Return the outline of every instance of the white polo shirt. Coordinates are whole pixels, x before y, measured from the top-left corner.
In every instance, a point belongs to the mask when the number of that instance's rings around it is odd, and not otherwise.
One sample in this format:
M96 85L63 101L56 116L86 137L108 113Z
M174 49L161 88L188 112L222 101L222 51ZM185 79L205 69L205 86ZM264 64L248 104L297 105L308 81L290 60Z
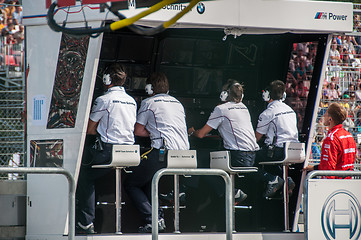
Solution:
M101 140L106 143L117 144L134 144L134 127L136 120L136 116L137 106L135 100L125 92L124 88L119 86L114 86L109 89L105 94L101 96L96 99L90 115L90 119L95 122L99 122L97 129L98 132L101 136Z
M206 124L214 129L218 129L219 132L222 137L225 148L229 150L254 151L259 150L259 147L256 141L254 130L252 126L251 119L249 112L247 108L242 102L238 103L232 102L228 102L215 107L208 120Z
M151 146L157 149L162 148L162 139L165 139L166 149L177 150L188 150L189 146L187 130L185 118L185 112L181 103L175 98L167 94L157 94L142 101L137 118L137 123L143 125L150 134Z
M262 112L259 117L256 131L261 134L266 135L265 141L266 145L272 145L274 136L276 136L276 140L275 145L278 147L283 147L283 142L298 142L297 118L296 114L291 107L284 103L280 100L275 100L268 104L267 109Z

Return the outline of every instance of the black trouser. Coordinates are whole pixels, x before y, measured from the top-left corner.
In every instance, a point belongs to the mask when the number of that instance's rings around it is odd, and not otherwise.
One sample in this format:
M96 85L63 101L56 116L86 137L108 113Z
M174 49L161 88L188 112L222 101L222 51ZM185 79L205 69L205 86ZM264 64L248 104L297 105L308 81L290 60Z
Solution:
M275 176L279 176L282 177L282 168L278 165L259 165L259 162L278 161L280 161L284 159L284 147L275 147L273 151L273 156L271 159L268 155L268 149L266 146L265 148L261 148L261 150L257 152L256 163L256 167L258 167L258 176L261 180L265 182L272 181L275 179Z
M78 202L76 211L76 215L77 221L86 226L94 222L95 216L95 181L108 173L113 169L109 168L107 169L99 168L92 168L92 165L108 164L111 162L112 150L112 144L103 143L103 150L101 151L96 150L89 146L85 149L77 185L77 190L76 194Z
M154 174L160 169L166 167L166 162L159 162L159 149L154 149L147 155L147 159L142 159L142 160L139 166L132 168L132 174L129 175L125 182L125 190L129 196L140 213L143 220L145 224L151 224L152 220L151 192L151 182ZM163 218L163 213L161 210L159 213L159 218Z

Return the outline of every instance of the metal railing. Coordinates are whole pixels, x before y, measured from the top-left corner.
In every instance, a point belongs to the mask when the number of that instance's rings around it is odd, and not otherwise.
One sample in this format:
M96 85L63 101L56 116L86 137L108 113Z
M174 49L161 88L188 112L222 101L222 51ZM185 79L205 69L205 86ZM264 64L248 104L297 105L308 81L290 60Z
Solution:
M4 167L0 167L0 173L11 173L44 174L59 174L63 175L67 178L69 186L68 205L68 216L69 214L68 223L68 238L69 240L73 240L75 235L75 196L76 186L75 181L73 177L70 172L65 169L61 168L52 168L22 167L18 168Z
M152 215L152 240L158 240L158 207L159 203L158 194L158 185L160 178L164 175L206 175L221 176L225 182L226 186L225 198L226 222L226 240L232 240L232 230L233 222L232 209L233 211L232 202L232 182L230 177L224 170L218 169L186 169L164 168L157 171L153 177L152 182Z

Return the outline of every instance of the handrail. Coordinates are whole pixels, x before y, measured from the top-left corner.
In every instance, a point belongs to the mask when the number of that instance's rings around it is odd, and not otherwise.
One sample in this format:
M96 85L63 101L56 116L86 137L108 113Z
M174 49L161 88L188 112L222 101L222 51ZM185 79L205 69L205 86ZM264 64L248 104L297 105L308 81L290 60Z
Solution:
M19 173L42 174L60 174L64 175L67 179L69 184L68 209L69 218L68 223L69 226L68 237L69 240L73 240L74 239L75 231L75 192L76 186L74 178L68 170L61 168L56 168L34 167L21 167L17 168L7 167L0 167L0 173Z
M180 169L170 168L164 168L157 171L153 177L152 182L151 188L152 194L152 240L158 240L158 207L159 203L158 194L158 183L160 179L163 175L209 175L220 176L224 179L226 186L225 200L226 216L226 240L232 240L232 228L233 224L232 211L232 182L230 177L224 170L218 169L186 169L178 168Z

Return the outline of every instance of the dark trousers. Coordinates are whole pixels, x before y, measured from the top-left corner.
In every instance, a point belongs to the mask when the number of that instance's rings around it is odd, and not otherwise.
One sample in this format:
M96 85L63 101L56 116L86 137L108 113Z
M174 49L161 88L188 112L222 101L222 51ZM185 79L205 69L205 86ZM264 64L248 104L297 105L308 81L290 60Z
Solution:
M92 168L92 165L108 164L111 162L112 150L112 144L103 144L103 149L105 150L99 151L94 149L90 147L87 147L84 152L82 163L78 180L77 187L76 196L77 200L76 217L77 221L86 226L94 222L95 216L95 181L108 173L112 170L111 168L107 169L102 169Z
M166 162L159 162L159 149L153 149L147 156L147 158L142 160L139 166L132 168L132 174L129 175L125 182L125 190L131 199L133 203L138 210L145 224L150 224L152 221L151 191L151 182L154 174L160 169L166 167ZM159 218L163 218L163 213L161 210L159 213Z
M273 151L273 157L269 157L268 154L268 148L266 147L264 148L260 148L262 149L257 152L256 163L256 167L258 167L258 177L264 182L273 181L275 178L275 176L282 176L282 170L280 166L276 165L260 165L259 162L278 161L280 161L284 159L284 148L282 147L275 147Z

